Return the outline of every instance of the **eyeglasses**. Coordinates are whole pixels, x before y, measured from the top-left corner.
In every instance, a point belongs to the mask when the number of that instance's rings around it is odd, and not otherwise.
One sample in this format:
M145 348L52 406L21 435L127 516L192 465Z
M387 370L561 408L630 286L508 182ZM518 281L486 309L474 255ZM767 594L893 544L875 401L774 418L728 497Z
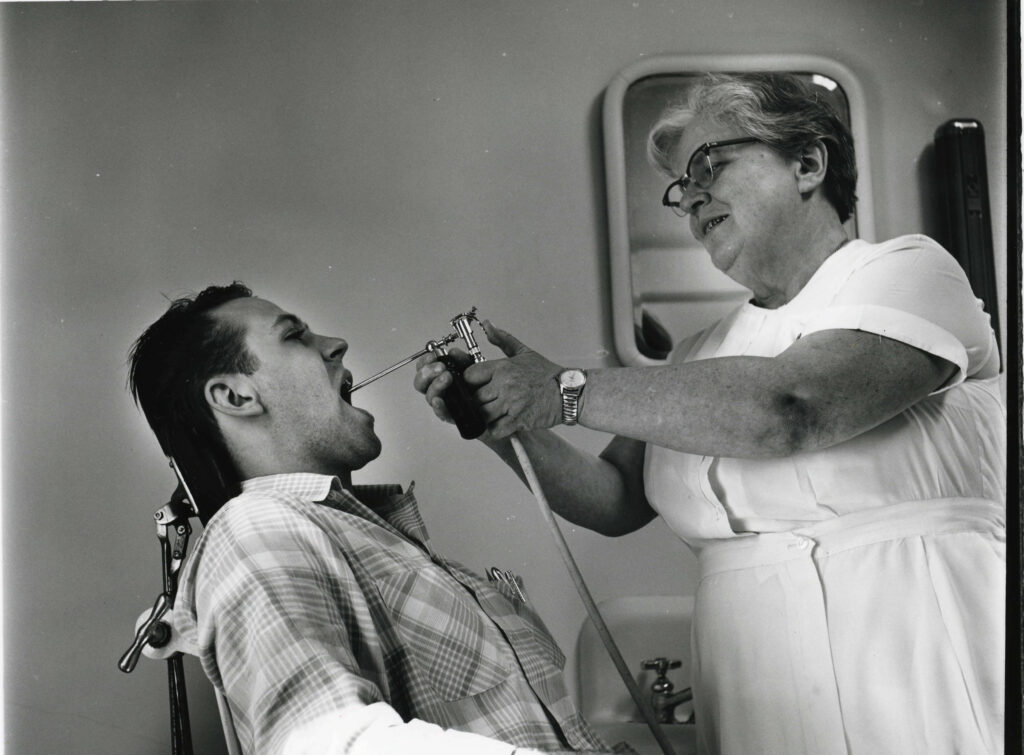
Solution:
M671 209L677 216L684 217L690 212L683 202L686 194L693 186L705 190L711 186L715 179L714 169L710 157L710 150L720 147L739 144L757 142L762 140L752 137L744 137L735 139L707 142L700 146L692 153L688 162L685 174L667 187L662 199L662 204Z

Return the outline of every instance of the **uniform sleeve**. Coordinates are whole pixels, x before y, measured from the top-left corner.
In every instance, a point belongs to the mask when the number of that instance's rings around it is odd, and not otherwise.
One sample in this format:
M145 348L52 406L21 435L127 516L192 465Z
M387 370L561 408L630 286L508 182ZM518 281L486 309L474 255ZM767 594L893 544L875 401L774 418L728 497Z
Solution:
M877 246L851 266L830 304L809 316L800 335L831 329L861 330L897 340L949 361L957 367L957 372L941 389L947 389L970 377L990 377L998 372L998 352L989 317L983 310L982 302L974 296L965 273L952 255L931 239L920 235L901 237Z
M200 655L207 673L224 691L239 727L251 733L251 751L262 753L332 753L393 752L511 753L512 746L416 721L406 722L382 698L371 644L360 636L356 616L366 608L350 565L333 548L322 531L284 502L256 500L226 514L209 534L197 580L197 606ZM423 750L404 746L412 742L422 743ZM435 741L439 749L426 748Z

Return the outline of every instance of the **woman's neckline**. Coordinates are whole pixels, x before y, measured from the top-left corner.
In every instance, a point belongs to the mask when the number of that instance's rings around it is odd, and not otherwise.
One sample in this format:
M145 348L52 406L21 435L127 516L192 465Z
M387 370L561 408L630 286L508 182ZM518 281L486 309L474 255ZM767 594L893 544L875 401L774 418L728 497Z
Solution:
M765 313L771 313L786 309L799 299L810 286L813 281L820 276L822 271L836 255L839 251L856 239L850 239L845 237L822 261L807 280L801 288L791 299L775 307L768 307L760 304L753 298L748 299L743 306L747 309Z

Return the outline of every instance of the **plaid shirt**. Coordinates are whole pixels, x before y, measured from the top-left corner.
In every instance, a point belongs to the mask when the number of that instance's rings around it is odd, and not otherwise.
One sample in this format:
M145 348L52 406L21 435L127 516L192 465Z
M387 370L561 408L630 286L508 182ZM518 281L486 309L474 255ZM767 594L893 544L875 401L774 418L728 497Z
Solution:
M365 486L343 491L336 478L310 474L291 474L252 479L243 484L243 493L223 507L209 523L182 569L175 615L185 642L196 647L207 676L227 696L241 744L247 752L278 753L291 733L330 713L341 721L376 703L386 702L406 723L415 719L537 750L608 750L583 721L570 698L560 673L565 658L535 613L500 584L492 584L433 552L411 489L403 495L398 486Z

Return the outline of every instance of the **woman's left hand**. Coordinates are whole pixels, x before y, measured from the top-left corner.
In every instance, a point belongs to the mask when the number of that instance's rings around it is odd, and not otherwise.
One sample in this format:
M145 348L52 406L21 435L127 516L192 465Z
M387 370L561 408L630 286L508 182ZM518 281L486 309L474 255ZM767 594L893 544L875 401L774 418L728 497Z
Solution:
M500 349L508 358L475 363L465 370L464 379L475 390L493 438L504 438L516 432L551 427L561 423L561 397L556 378L563 369L527 347L512 335L484 320L482 324L489 341Z

